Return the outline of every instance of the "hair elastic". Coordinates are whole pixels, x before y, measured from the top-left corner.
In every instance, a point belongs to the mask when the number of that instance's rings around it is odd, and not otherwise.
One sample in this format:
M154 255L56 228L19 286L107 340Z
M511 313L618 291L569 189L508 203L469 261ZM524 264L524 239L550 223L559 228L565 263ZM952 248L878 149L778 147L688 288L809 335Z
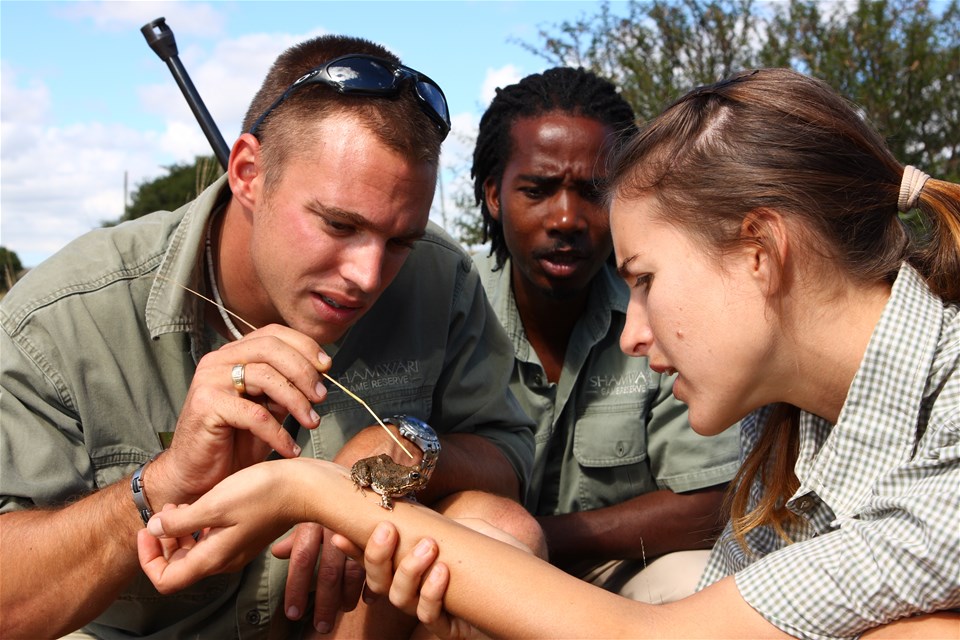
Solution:
M902 213L908 212L914 208L921 192L926 182L930 176L911 165L906 165L904 168L900 188L898 202L898 210Z

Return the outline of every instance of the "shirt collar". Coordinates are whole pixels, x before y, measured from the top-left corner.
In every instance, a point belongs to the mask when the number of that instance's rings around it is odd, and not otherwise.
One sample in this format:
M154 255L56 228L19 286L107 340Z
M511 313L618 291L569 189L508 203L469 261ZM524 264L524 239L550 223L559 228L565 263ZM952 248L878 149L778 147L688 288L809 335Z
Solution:
M474 259L478 266L485 291L492 307L515 347L516 356L521 360L530 361L532 357L532 349L526 339L524 330L513 295L510 276L511 262L509 256L501 268L494 272L495 256L476 255ZM586 322L592 345L606 336L612 321L613 312L625 314L629 296L629 290L610 264L605 264L592 281L587 314L581 319L581 323Z
M806 490L813 490L830 505L837 517L852 515L872 490L880 474L913 456L918 437L917 428L923 394L936 351L942 323L943 303L929 289L911 265L903 264L881 317L873 332L863 359L853 380L836 425L831 428L824 419L805 413L801 414L800 449L796 470L802 485L798 495Z
M151 337L156 338L162 334L176 332L197 332L202 326L202 304L207 304L200 298L184 290L184 286L199 292L204 290L203 250L208 221L230 195L226 174L206 189L194 200L184 206L186 210L180 222L173 231L168 246L157 271L146 306L146 320Z

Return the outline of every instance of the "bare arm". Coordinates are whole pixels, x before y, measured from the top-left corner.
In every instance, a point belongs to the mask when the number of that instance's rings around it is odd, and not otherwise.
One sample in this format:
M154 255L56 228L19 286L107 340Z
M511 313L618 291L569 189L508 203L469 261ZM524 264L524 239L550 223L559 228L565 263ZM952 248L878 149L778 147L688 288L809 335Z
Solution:
M726 580L685 601L657 607L630 601L582 582L516 548L477 533L416 504L399 502L392 513L380 509L376 496L357 493L343 468L316 460L300 459L259 464L233 475L194 504L155 515L148 530L176 537L202 526L216 527L191 548L178 551L165 560L160 543L145 532L140 535L140 561L150 579L165 593L181 588L204 576L240 568L267 541L300 520L324 522L363 548L380 520L389 519L399 531L398 557L423 558L409 553L422 537L442 540L438 558L449 571L449 584L444 601L447 610L495 637L578 637L703 636L702 618L711 619L711 630L719 637L776 636L780 633L742 601L731 580Z
M496 446L481 436L470 434L450 434L441 437L442 451L433 478L421 497L424 503L429 504L458 491L475 490L488 492L519 500L520 483L515 470Z
M310 415L311 403L323 400L316 385L323 365L319 359L320 347L307 337L283 327L270 326L204 357L200 362L179 418L171 447L147 466L142 477L148 501L155 510L164 504L190 502L232 472L264 458L272 448L288 457L296 454L292 438L282 428L277 417L290 412L309 427L317 425ZM0 516L2 579L0 589L0 637L44 637L72 631L90 622L107 608L138 571L136 552L136 531L144 526L132 498L130 476L63 508L16 511ZM246 362L248 398L237 395L229 373L236 362Z
M390 581L408 586L393 602L409 613L416 611L421 589L453 614L494 637L713 637L717 638L786 637L743 601L731 576L686 599L665 605L648 605L631 601L589 585L514 547L478 533L418 505L400 501L389 514L379 507L377 496L356 493L345 469L333 464L314 460L299 459L259 464L231 476L194 504L155 515L148 531L171 536L184 535L203 526L213 526L198 543L176 550L166 560L160 542L143 530L139 537L140 561L146 573L163 593L179 589L207 575L238 569L267 542L296 522L315 520L337 528L358 547L367 549L368 578L382 594L391 589ZM899 629L931 629L949 634L958 617L949 613L895 622L883 630L895 635ZM434 570L446 578L434 581Z
M547 538L551 560L558 561L574 558L618 559L625 558L651 558L675 551L710 548L721 528L721 508L723 500L724 485L681 494L666 490L651 492L610 507L555 516L545 516L537 518Z
M307 610L312 590L314 624L322 622L332 628L340 611L350 610L356 605L363 583L363 568L353 565L333 546L321 544L332 533L313 523L305 522L297 525L294 533L271 548L275 556L289 560L283 609L301 614ZM417 494L417 500L430 506L454 493L472 488L506 496L514 500L519 500L519 481L513 468L497 447L484 438L473 434L449 434L441 436L442 453L427 488ZM421 452L407 441L406 445L416 457L411 458L383 432L378 424L363 430L347 442L333 461L348 468L360 459L387 452L399 464L412 465L419 463ZM397 427L390 425L389 429L399 437ZM316 571L318 557L320 561L320 571Z
M104 610L139 570L135 553L136 532L143 524L131 498L128 480L114 485L61 509L51 510L38 509L8 513L0 516L0 566L4 567L0 588L3 614L0 618L0 638L18 638L55 637L77 629Z

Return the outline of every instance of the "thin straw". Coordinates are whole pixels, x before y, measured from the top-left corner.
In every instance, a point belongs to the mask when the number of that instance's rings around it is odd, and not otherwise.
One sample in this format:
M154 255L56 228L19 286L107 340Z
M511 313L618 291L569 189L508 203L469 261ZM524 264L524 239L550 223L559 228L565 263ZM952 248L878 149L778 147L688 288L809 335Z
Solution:
M404 445L393 433L367 403L340 383L326 373L321 372L322 376L342 390L345 393L365 408L370 414L400 448L412 459L414 457ZM189 292L216 306L246 325L254 331L258 328L224 306L196 291L178 282L157 275L156 277L162 278L172 282Z

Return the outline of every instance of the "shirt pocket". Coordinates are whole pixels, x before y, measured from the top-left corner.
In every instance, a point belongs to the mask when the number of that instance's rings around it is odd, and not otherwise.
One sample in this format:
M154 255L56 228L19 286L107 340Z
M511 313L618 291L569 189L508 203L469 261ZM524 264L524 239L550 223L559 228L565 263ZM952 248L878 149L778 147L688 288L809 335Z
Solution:
M620 503L628 499L658 489L650 468L647 450L647 435L643 420L645 405L639 402L592 408L583 414L577 422L573 448L573 455L579 467L578 480L576 490L580 510L593 509Z
M328 400L315 407L321 417L319 428L312 430L301 430L301 435L298 441L303 447L308 441L311 448L305 451L312 451L312 457L332 460L344 445L362 430L370 426L379 424L364 406L338 389L337 393L329 391ZM432 408L432 387L421 387L394 392L367 393L362 399L383 421L393 416L403 414L418 418L429 424ZM384 432L385 443L390 437Z

